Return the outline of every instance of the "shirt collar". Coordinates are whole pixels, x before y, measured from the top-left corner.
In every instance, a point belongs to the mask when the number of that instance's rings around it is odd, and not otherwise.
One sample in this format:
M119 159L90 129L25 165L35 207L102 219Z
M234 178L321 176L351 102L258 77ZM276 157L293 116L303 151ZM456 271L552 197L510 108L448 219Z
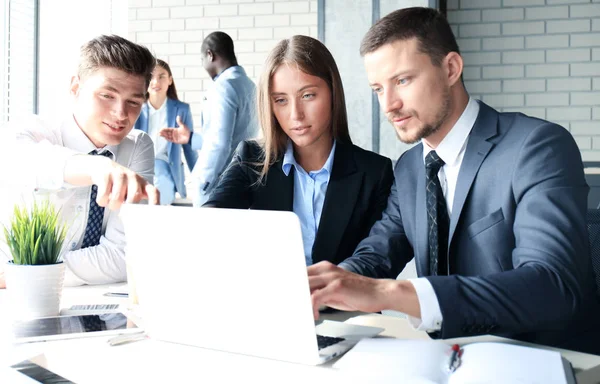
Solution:
M300 165L295 160L292 142L289 138L287 144L286 151L285 151L282 165L282 169L285 175L288 176L291 168L293 165L297 170L298 168L302 169ZM336 140L334 140L332 148L328 157L321 170L316 171L312 171L312 173L317 173L323 170L327 171L328 174L332 174L331 173L336 146Z
M155 109L152 105L149 100L147 101L148 109L150 114L153 114L157 112L163 111L166 107L167 102L168 98L165 98L165 100L161 106L157 109Z
M238 65L234 65L234 66L229 67L218 74L213 78L213 81L215 81L220 77L227 78L230 72L231 73L238 72L245 75L245 71L242 67Z
M62 124L61 129L62 138L64 146L87 155L95 149L100 154L108 150L112 155L112 160L116 160L115 153L116 155L118 146L112 145L108 145L102 148L98 148L92 143L79 126L75 120L74 116L70 115Z
M439 157L443 160L445 164L452 165L456 162L461 152L474 125L478 115L480 107L478 102L470 97L467 106L456 123L440 143L435 150ZM433 150L425 141L422 141L423 145L423 160L429 152Z

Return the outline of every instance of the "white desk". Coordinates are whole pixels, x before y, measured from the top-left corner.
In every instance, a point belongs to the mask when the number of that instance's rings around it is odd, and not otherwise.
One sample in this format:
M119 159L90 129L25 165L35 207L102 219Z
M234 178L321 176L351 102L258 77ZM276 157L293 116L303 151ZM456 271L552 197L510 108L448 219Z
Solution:
M600 370L600 356L563 349L544 346L500 337L491 335L469 337L441 340L449 344L467 344L477 342L498 342L529 346L550 350L558 351L571 362L577 372L586 371L598 366ZM408 339L430 339L426 332L418 331L411 327L407 320L403 318L384 316L377 314L363 314L355 317L351 317L346 320L342 314L338 314L336 320L345 321L356 324L378 326L386 329L380 336ZM598 377L598 383L600 383L600 374Z
M16 345L11 349L0 343L0 364L5 365L6 361L15 362L15 355L22 359L43 354L43 358L34 360L39 364L64 377L78 384L93 383L154 383L223 382L248 381L266 383L299 382L320 383L353 382L353 378L346 378L344 373L324 366L318 367L307 366L168 343L148 339L118 346L110 346L106 341L112 337L92 337L88 338ZM118 303L126 306L127 299L103 296L109 287L92 287L65 288L63 294L62 307L67 308L74 304L99 304ZM0 314L5 307L5 290L0 290ZM8 382L3 380L0 371L0 383ZM7 325L0 323L1 329Z
M104 383L163 382L169 383L190 382L231 382L235 380L266 382L325 382L329 383L346 382L369 382L366 378L349 377L339 370L329 369L331 364L319 367L312 367L174 344L151 340L146 340L113 347L106 342L111 337L94 337L80 339L18 345L10 353L25 357L43 354L44 358L40 364L76 383ZM325 315L325 318L385 328L381 336L414 339L428 339L427 333L413 330L405 319L375 314L365 314L338 312ZM126 299L102 296L109 288L107 286L64 288L62 308L76 304L92 304L115 303L126 305ZM571 362L578 372L579 384L600 383L600 367L600 356L564 350L558 350ZM496 341L523 344L515 341L492 336L476 337L448 340L448 343L470 343L478 341ZM0 310L6 307L4 301L5 291L0 290ZM7 351L0 345L0 351Z

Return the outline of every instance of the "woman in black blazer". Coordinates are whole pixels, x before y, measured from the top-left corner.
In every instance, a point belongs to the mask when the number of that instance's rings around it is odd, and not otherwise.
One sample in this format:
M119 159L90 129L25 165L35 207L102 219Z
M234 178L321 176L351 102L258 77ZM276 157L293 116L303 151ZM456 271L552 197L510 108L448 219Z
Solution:
M277 44L268 57L258 86L258 116L265 136L261 142L247 141L240 143L232 160L204 207L295 211L301 220L307 265L325 260L337 264L351 256L358 243L369 234L370 228L382 216L393 181L393 173L390 159L353 145L349 134L343 88L337 65L327 48L317 40L306 36L294 36Z

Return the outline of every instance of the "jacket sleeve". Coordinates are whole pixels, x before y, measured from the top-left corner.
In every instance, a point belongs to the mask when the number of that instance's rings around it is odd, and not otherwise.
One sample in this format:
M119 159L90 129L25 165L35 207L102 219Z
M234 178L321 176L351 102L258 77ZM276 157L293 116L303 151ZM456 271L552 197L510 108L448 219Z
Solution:
M370 231L369 236L360 242L352 256L340 263L341 268L366 276L376 278L395 278L413 257L413 251L406 237L398 204L398 197L396 185L397 178L393 183L380 220L375 222ZM377 207L383 206L385 184L392 181L388 179L389 175L384 177ZM388 255L395 255L389 258Z
M183 152L189 169L191 172L195 165L198 158L198 153L192 147L192 143L182 144ZM194 133L194 129L193 118L189 104L185 103L182 103L185 107L186 112L182 122L189 128L193 136L194 134L198 135L200 133Z
M239 144L228 167L221 176L218 184L211 193L209 199L203 206L206 207L229 208L248 209L252 204L252 191L258 181L259 173L256 167L258 157L251 154L258 149L258 144L246 141Z
M381 171L380 178L377 184L377 189L374 201L371 205L366 223L364 236L366 237L375 223L382 218L382 215L387 205L390 192L394 179L394 175L391 160L386 157L383 162L383 167L380 168Z
M217 179L227 164L227 160L230 155L234 129L236 121L239 101L239 97L232 86L226 82L215 82L214 86L208 99L208 103L207 107L210 112L209 116L203 117L208 120L204 122L205 126L203 134L203 141L199 156L198 166L194 168L194 177L199 181L199 185L203 186L203 190L211 191L218 180Z

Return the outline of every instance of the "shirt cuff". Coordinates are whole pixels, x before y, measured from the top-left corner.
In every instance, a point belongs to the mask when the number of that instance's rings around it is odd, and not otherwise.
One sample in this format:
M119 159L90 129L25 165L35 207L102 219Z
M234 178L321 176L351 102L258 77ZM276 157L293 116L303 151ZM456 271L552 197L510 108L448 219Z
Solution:
M438 299L430 282L425 278L408 279L408 281L412 283L416 291L419 302L421 313L421 319L415 317L409 316L408 317L409 322L415 329L428 332L439 331L442 326L443 319Z
M195 150L199 150L202 148L203 144L203 135L199 133L191 132L189 141L187 142L193 147L191 148Z
M338 264L338 266L346 271L354 273L357 273L353 267L349 264L345 262L341 262L343 263Z

